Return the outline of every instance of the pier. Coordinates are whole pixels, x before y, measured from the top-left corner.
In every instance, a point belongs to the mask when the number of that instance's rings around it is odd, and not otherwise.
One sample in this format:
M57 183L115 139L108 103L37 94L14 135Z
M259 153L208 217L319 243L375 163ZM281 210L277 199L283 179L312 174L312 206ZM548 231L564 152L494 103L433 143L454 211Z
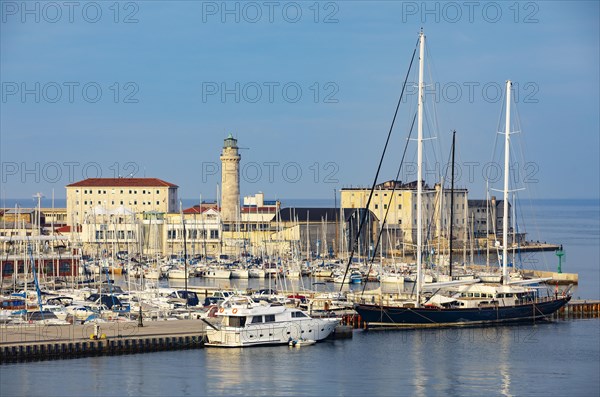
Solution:
M26 361L64 359L97 356L131 354L175 350L182 350L203 348L206 341L206 323L200 320L146 321L141 328L136 321L100 323L99 338L93 339L95 324L54 326L35 324L28 324L5 326L0 326L0 364ZM352 338L352 328L345 325L339 325L329 338L336 339Z
M0 327L0 363L4 363L35 360L62 359L106 355L117 355L171 350L194 349L203 347L206 340L206 324L199 320L147 321L143 327L139 327L137 322L114 322L100 323L99 339L90 339L94 332L94 324L82 325L78 324L59 326L53 326L34 324L13 325Z
M577 319L596 318L600 317L600 300L572 300L571 302L563 307L557 312L553 315L552 319Z

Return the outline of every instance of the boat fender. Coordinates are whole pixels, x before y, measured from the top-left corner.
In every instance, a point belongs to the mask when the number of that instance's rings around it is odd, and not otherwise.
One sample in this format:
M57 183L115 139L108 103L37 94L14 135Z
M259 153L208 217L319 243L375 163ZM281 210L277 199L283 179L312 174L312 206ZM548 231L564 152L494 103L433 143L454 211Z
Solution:
M235 314L239 311L238 310L237 308L233 308L232 311L233 314Z
M219 307L219 312L222 313L223 313L224 309L222 306L220 309Z

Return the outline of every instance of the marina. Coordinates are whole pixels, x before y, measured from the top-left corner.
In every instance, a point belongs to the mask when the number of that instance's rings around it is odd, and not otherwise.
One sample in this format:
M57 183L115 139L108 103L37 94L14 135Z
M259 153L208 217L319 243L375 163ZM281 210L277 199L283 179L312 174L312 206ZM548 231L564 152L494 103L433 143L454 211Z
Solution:
M2 4L1 44L2 62L0 229L0 393L1 397L140 396L495 396L545 395L596 396L600 391L600 222L598 92L587 88L598 85L599 5L591 2L487 3L472 5L395 2L331 2L268 4L164 1L94 4L96 20L86 11L65 14L50 5Z

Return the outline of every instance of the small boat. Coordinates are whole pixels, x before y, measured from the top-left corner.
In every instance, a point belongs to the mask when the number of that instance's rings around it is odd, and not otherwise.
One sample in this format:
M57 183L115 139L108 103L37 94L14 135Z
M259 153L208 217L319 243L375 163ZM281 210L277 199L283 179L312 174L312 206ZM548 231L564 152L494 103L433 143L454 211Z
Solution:
M218 267L211 267L207 268L203 275L204 278L223 279L230 279L231 277L231 271L227 269Z
M231 268L230 274L230 278L235 279L248 279L249 277L249 272L247 269L239 268Z
M291 347L295 347L299 348L299 347L312 345L316 344L316 341L314 340L299 338L301 339L291 339L288 344Z

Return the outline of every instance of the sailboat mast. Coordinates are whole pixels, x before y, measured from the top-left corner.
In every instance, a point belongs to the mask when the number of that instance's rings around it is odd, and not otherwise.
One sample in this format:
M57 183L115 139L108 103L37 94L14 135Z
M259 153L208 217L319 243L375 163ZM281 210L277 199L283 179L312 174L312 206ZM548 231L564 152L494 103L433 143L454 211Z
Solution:
M449 257L449 275L451 281L452 279L452 273L453 251L453 229L454 207L454 176L455 154L455 137L456 131L453 131L452 142L452 147L451 170L451 179L450 202L450 220Z
M418 122L417 155L418 159L417 194L417 267L416 294L416 307L420 307L420 301L422 277L422 170L423 152L422 148L423 134L423 88L424 60L424 53L425 39L423 31L421 29L420 36L419 69L418 96Z
M509 176L510 172L509 168L510 150L510 116L511 94L511 81L507 79L506 86L506 100L505 135L505 147L504 170L503 210L503 243L502 266L502 276L504 285L508 284L508 270L507 266L508 258L508 206L509 184Z

